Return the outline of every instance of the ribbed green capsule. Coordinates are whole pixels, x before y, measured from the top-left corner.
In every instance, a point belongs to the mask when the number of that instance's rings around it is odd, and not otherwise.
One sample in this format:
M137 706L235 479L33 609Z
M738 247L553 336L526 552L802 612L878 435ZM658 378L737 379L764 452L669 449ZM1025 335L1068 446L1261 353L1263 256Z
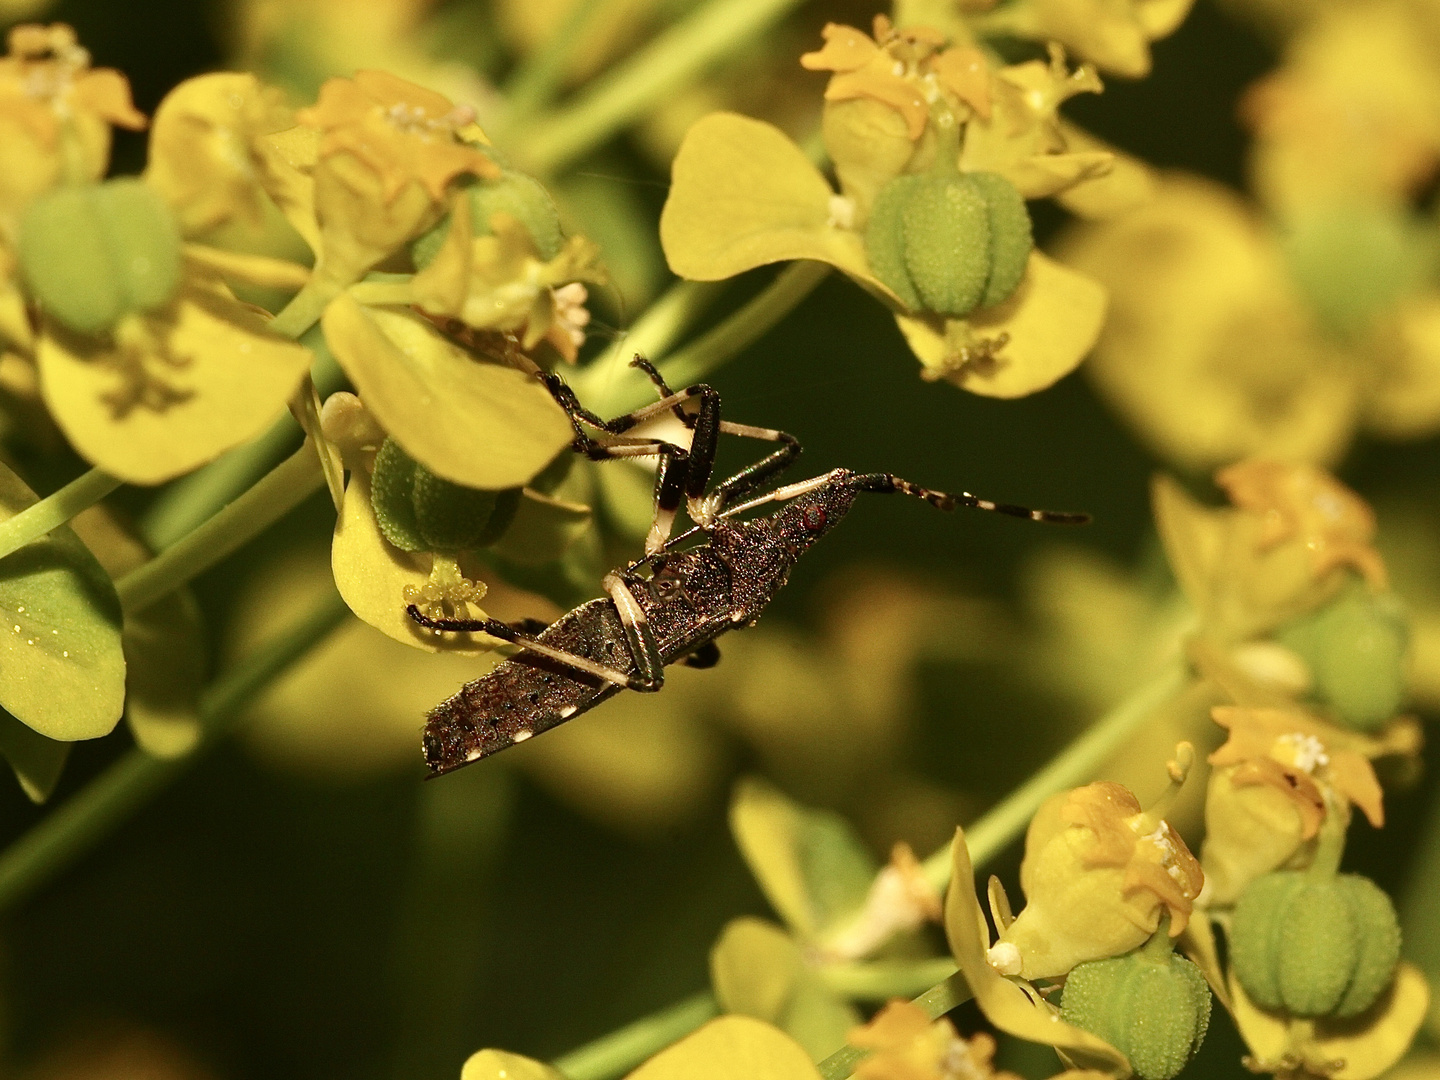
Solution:
M387 438L379 450L371 480L371 501L376 520L385 538L401 551L451 553L483 547L498 541L513 520L521 497L521 488L491 491L468 488L440 478L409 457L394 440Z
M1201 1045L1208 1029L1211 1007L1211 992L1197 966L1174 952L1163 937L1124 956L1079 964L1067 975L1062 1000L1061 1019L1093 1033L1125 1053L1140 1080L1169 1080L1180 1072Z
M1305 660L1313 676L1315 696L1333 708L1339 721L1361 731L1376 731L1397 714L1404 700L1409 632L1408 620L1397 601L1388 594L1375 594L1359 585L1315 613L1283 629L1276 637Z
M898 176L881 189L872 206L865 239L870 267L910 308L958 318L977 308L998 304L1012 295L1023 277L1032 245L1031 222L1023 199L1011 183L995 173L932 173Z
M1301 1017L1353 1017L1370 1007L1389 983L1399 959L1400 931L1392 900L1367 877L1344 873L1330 879L1311 877L1304 871L1277 871L1254 880L1242 893L1234 909L1230 934L1230 953L1235 974L1251 999L1263 1008L1286 1011Z
M473 235L484 236L492 234L491 220L495 213L504 213L520 222L530 235L541 258L548 261L556 256L564 246L564 235L558 211L548 191L534 178L513 170L507 170L496 180L480 180L465 188L470 204ZM436 255L444 241L450 225L449 215L414 242L410 251L417 268L423 269Z
M27 287L45 311L71 330L88 335L109 331L126 314L159 310L177 291L182 277L182 236L177 219L162 198L137 178L119 178L102 183L59 188L38 198L26 208L19 225L18 250L20 268Z

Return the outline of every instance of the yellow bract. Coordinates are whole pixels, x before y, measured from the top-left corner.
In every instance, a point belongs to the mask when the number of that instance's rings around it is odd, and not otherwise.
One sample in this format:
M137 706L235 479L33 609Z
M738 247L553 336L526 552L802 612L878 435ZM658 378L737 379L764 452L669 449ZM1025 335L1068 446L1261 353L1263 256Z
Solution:
M153 315L128 316L111 337L80 337L47 323L37 351L45 403L74 446L86 459L130 483L157 484L191 470L263 431L281 412L309 368L310 350L270 331L263 315L235 300L221 281L191 264L178 294L166 309Z
M458 484L490 490L523 486L571 442L574 436L566 416L539 381L514 368L478 359L442 336L421 315L389 309L367 309L343 294L328 306L322 323L328 344L377 420L410 456L437 475Z
M1107 72L1130 78L1142 78L1151 72L1150 42L1174 33L1188 13L1194 0L1019 0L977 20L986 32L1005 33L1040 41L1055 41Z
M901 1000L891 1002L866 1025L851 1032L847 1040L850 1045L873 1050L872 1054L861 1062L854 1074L857 1080L949 1080L960 1075L969 1080L1018 1080L1015 1074L996 1070L992 1064L997 1045L993 1037L981 1032L967 1040L960 1037L948 1019L942 1018L932 1022L923 1009L913 1003Z

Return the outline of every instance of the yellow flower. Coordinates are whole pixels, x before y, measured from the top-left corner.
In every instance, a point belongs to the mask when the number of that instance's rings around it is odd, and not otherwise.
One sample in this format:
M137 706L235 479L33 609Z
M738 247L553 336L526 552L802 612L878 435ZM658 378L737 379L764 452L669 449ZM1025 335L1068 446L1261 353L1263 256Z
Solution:
M1168 914L1171 937L1183 932L1204 879L1198 864L1179 835L1163 820L1161 807L1144 810L1133 794L1118 784L1099 782L1050 798L1037 813L1028 830L1020 878L1028 903L988 953L990 963L1003 973L1032 978L1063 975L1078 963L1120 955L1144 943ZM1181 763L1172 763L1172 788L1162 806L1172 800L1193 756L1186 743Z
M1318 467L1255 460L1220 471L1216 480L1233 495L1235 508L1208 508L1195 501L1175 482L1159 476L1153 486L1156 523L1168 557L1180 585L1199 615L1202 637L1226 645L1250 640L1312 611L1336 596L1356 570L1376 589L1385 584L1384 564L1371 545L1375 522L1367 505L1354 493Z
M565 360L574 363L590 315L584 307L587 292L577 280L604 281L604 274L598 263L598 249L583 237L571 237L554 259L542 260L530 233L521 222L507 214L496 214L491 224L493 235L473 235L470 200L463 196L454 200L447 238L434 259L417 274L411 286L416 305L427 314L457 319L468 327L519 334L522 349L531 350L542 340L548 341Z
M319 269L334 283L347 284L435 223L446 209L450 184L463 176L498 178L501 169L478 148L484 138L473 122L473 111L453 104L443 96L382 71L361 71L352 79L327 79L316 104L297 113L297 121L314 135L313 151L298 134L291 169L304 173L309 152L313 152L314 215L319 224Z
M810 259L834 265L891 308L912 349L932 374L983 396L1021 397L1051 384L1078 365L1100 330L1105 302L1104 292L1091 281L1032 251L1022 284L1009 300L960 320L908 314L899 298L876 275L867 261L863 234L854 228L853 203L836 193L799 148L774 126L734 114L717 112L691 127L674 161L672 187L661 218L661 239L672 270L691 280L720 280L761 265L794 259Z
M61 23L48 26L27 24L14 27L8 33L9 54L0 59L0 214L8 218L7 231L13 228L13 218L32 198L62 182L76 183L100 178L108 168L111 124L138 131L146 125L145 117L132 105L128 81L116 69L90 69L90 54L78 44L73 29Z
M1173 175L1160 184L1154 199L1131 213L1077 229L1061 247L1063 261L1103 282L1114 306L1088 369L1096 384L1156 452L1184 467L1197 470L1256 454L1324 462L1337 460L1360 427L1388 438L1415 438L1440 429L1440 292L1425 284L1424 229L1395 212L1365 204L1312 205L1283 238L1237 196L1208 181Z

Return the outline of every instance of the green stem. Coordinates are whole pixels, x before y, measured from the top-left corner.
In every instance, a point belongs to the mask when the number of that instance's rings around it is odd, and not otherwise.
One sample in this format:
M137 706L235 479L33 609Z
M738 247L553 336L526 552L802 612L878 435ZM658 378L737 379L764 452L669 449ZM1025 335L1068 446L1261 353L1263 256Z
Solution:
M1022 785L965 830L972 861L977 868L996 856L1024 832L1031 818L1049 796L1091 780L1094 774L1155 711L1183 688L1189 675L1178 661L1107 714ZM951 849L948 843L925 860L924 869L931 883L943 892L951 878Z
M318 266L305 285L272 320L270 328L275 332L297 340L317 323L330 301L342 290L342 286L325 275Z
M556 1060L553 1065L570 1080L602 1080L619 1075L688 1034L720 1013L719 1006L712 994L706 990L634 1022L573 1051Z
M309 445L303 446L238 498L153 559L116 582L117 591L126 614L136 613L222 560L270 526L325 483L317 455Z
M710 0L688 17L665 31L627 61L591 83L583 94L571 105L528 129L523 145L513 147L530 170L542 174L556 172L643 115L705 69L774 23L801 0Z
M956 972L914 999L913 1003L921 1008L931 1020L937 1019L974 996L960 972ZM856 1067L871 1051L847 1045L820 1062L817 1067L820 1076L825 1080L844 1080L852 1074Z
M99 501L120 486L122 481L97 468L93 468L70 483L10 518L0 523L0 559L40 538Z
M799 261L790 264L760 293L703 336L666 360L663 368L668 380L677 386L689 385L702 380L724 363L753 343L799 305L828 276L832 269L827 263Z
M319 642L338 624L347 610L333 592L324 601L212 684L202 696L199 712L204 734L198 749L179 759L159 760L133 748L87 786L0 853L0 911L10 910L94 845L193 764L201 749L212 745L256 693Z
M701 337L657 364L673 386L686 386L702 380L759 338L799 305L832 270L827 264L800 260L783 269L766 288ZM604 416L638 407L654 394L648 383L638 372L630 371L622 379L607 365L608 381L589 400L594 408ZM624 342L626 356L636 351L633 336ZM587 381L600 382L597 376Z
M658 362L686 331L720 296L728 282L705 282L681 281L676 283L646 309L629 330L602 355L568 379L581 400L604 416L623 412L645 401L650 383L640 372L628 366L636 354Z
M537 49L519 63L501 90L505 111L496 123L490 124L492 137L500 140L553 98L564 78L566 66L589 30L606 5L598 0L583 0L573 4L560 27Z
M819 977L828 988L847 999L857 1001L884 1001L894 997L911 997L954 973L956 966L951 957L940 957L917 961L876 961L828 965L818 969Z

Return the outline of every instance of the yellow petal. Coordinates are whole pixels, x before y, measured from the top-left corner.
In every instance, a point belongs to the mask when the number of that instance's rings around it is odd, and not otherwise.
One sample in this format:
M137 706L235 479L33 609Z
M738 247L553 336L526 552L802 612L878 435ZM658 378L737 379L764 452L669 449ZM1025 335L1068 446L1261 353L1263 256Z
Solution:
M628 1075L627 1080L819 1080L820 1074L803 1048L794 1040L773 1026L748 1017L729 1016L716 1019L662 1052Z
M1430 435L1440 428L1440 294L1430 293L1402 301L1394 317L1393 326L1381 333L1381 341L1370 358L1376 377L1365 404L1366 425L1386 438L1413 439Z
M671 191L661 216L660 235L669 265L678 275L694 280L720 280L764 264L793 259L809 259L832 264L898 308L901 302L870 273L860 235L831 223L833 192L825 178L785 134L770 124L732 113L714 113L693 124L673 162Z
M82 457L130 483L157 484L189 471L261 433L281 413L309 367L311 351L270 331L265 317L234 299L220 282L191 271L169 311L146 319L170 359L154 358L153 370L179 397L163 409L139 403L121 415L105 399L128 386L121 369L126 359L105 339L83 338L48 326L37 351L44 398L53 416Z
M332 538L331 561L336 587L349 608L365 622L397 641L430 652L479 654L493 650L501 643L482 634L437 634L419 627L406 613L405 587L421 588L428 582L431 568L428 554L403 552L386 542L375 519L370 498L370 477L361 469L352 472ZM470 617L486 617L472 607Z
M322 243L315 208L315 186L312 172L318 157L319 134L312 128L296 126L277 133L257 138L253 144L261 167L260 180L285 217L314 253L320 253Z
M439 335L423 317L391 310L366 309L344 294L329 305L322 321L326 340L370 411L408 454L438 476L459 484L490 490L523 486L574 439L568 419L539 381L517 369L478 359Z
M1001 398L1021 397L1049 386L1075 368L1093 346L1105 319L1106 292L1095 280L1060 265L1039 252L1032 252L1023 283L1011 299L1000 305L973 313L965 320L897 315L896 319L912 350L925 366L927 378L943 378L979 395ZM974 343L1001 342L991 357L963 351Z
M1058 194L1057 199L1065 208L1082 218L1096 220L1115 216L1137 208L1154 197L1158 183L1158 177L1154 169L1140 159L1120 151L1081 128L1062 120L1060 130L1067 146L1073 152L1103 151L1111 155L1112 165L1107 171L1082 180Z

